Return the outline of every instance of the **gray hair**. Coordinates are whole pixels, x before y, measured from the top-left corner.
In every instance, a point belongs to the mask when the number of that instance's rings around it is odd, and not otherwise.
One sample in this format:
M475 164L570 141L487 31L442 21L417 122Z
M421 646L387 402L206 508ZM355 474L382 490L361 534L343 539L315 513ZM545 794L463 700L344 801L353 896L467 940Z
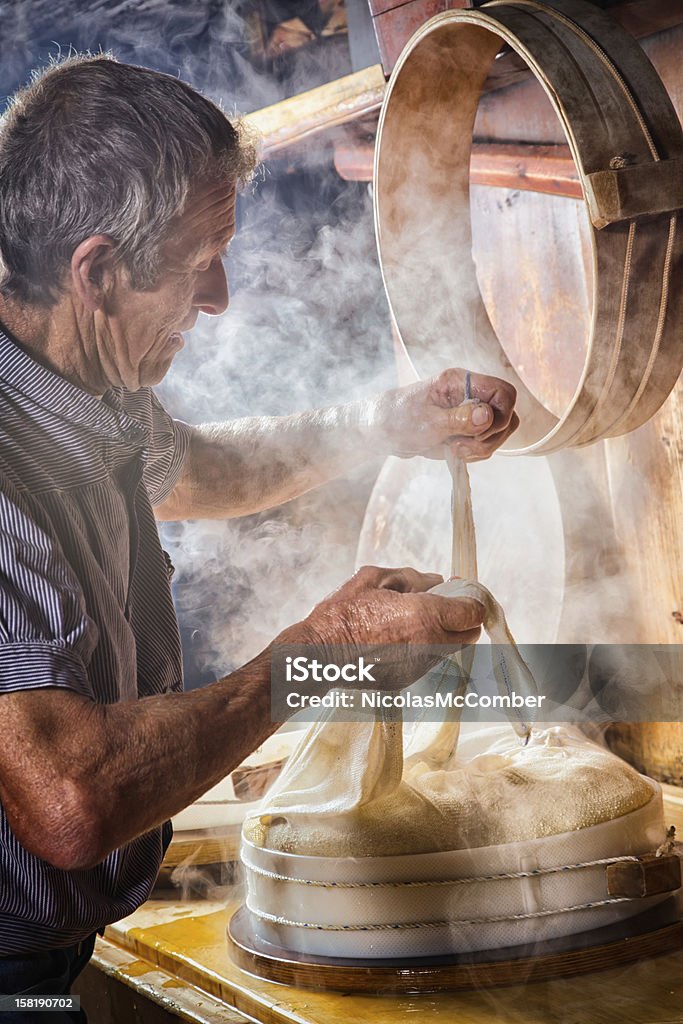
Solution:
M117 244L116 254L129 273L134 288L151 288L159 278L161 249L175 219L182 213L189 191L200 180L225 178L241 184L251 175L256 162L254 146L239 122L232 123L220 108L180 80L145 68L120 63L108 55L75 55L35 73L30 84L15 94L0 122L0 294L30 304L50 306L58 299L70 257L82 240L96 234L108 234Z

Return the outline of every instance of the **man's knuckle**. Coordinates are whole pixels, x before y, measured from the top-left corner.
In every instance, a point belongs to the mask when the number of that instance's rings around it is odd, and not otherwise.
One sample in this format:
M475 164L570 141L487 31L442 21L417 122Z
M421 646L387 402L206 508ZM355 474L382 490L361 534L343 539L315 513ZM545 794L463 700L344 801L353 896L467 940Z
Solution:
M501 389L507 400L510 405L514 406L517 396L517 391L513 384L503 380Z

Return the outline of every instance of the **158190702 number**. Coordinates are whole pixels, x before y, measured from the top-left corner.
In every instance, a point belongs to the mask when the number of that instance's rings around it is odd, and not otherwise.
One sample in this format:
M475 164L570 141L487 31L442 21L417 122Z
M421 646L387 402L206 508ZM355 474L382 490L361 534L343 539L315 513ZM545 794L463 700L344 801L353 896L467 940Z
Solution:
M0 1014L9 1010L20 1011L38 1010L47 1012L61 1010L71 1011L80 1009L80 996L64 995L35 995L31 996L19 995L0 995Z

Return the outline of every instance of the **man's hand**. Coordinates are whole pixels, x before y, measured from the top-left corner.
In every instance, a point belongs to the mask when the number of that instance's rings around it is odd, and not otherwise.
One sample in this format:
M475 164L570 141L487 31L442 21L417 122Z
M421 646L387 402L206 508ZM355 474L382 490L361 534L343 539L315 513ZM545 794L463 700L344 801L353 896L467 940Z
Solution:
M411 685L447 653L426 651L424 645L443 645L449 652L478 640L485 610L478 600L467 598L450 598L426 592L444 581L440 575L422 573L410 568L392 569L364 566L350 579L315 607L305 620L285 631L277 639L276 644L311 645L329 653L328 661L353 661L366 647L381 648L381 684L393 689Z
M418 455L434 458L443 458L445 446L449 446L456 457L469 462L487 459L509 438L520 423L514 409L517 391L512 385L495 377L471 374L471 402L464 403L466 370L448 369L431 379L386 392L377 399L376 414L378 428L391 445L395 454L404 457Z

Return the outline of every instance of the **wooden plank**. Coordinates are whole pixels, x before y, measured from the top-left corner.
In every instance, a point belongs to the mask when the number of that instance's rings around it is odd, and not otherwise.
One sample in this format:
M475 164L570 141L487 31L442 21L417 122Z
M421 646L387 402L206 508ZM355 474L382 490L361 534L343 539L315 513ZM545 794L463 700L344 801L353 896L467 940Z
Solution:
M334 161L336 170L342 179L350 181L371 181L373 175L374 147L374 141L352 142L346 140L336 144L334 150Z
M672 784L663 783L662 785L665 813L665 824L668 825L674 824L679 835L683 834L683 788Z
M248 1019L231 1007L153 964L119 948L104 938L98 938L92 959L72 987L72 991L81 996L81 1004L91 1020L101 1022L124 1022L133 1024L248 1024Z
M246 124L257 132L261 139L261 155L266 158L297 144L316 133L356 120L380 108L385 92L385 79L380 65L375 65L246 115L243 119Z
M667 796L672 797L674 793L679 793L679 799L672 802L673 809L681 816L671 821L683 833L683 789L673 788L683 784L683 723L673 722L617 722L609 724L605 739L611 749L641 771L662 782L674 784L667 787Z
M683 626L676 613L683 611L683 431L683 376L662 409L643 427L623 437L609 439L605 445L616 528L627 556L620 572L632 581L639 597L640 606L629 624L634 643L683 644ZM658 778L683 786L683 725L672 722L633 724L634 760L640 760L648 772ZM675 645L672 654L681 649Z
M556 145L551 146L474 143L470 168L470 180L474 184L559 195L574 198L582 198L583 193L578 174L568 146Z

